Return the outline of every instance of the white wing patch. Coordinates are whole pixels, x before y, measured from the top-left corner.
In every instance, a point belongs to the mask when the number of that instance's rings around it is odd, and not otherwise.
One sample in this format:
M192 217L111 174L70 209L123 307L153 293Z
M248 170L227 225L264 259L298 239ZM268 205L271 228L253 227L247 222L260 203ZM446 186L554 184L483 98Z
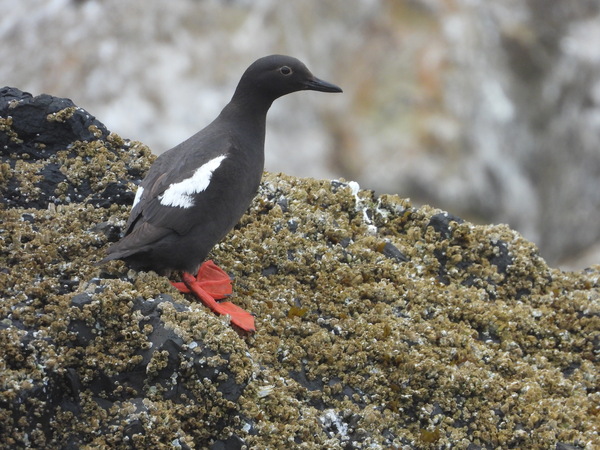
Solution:
M227 155L222 155L212 159L197 169L191 177L176 183L171 184L158 198L161 205L174 207L189 208L194 205L194 199L193 195L202 192L208 188L213 173L220 165Z
M144 190L143 187L139 186L136 192L136 194L133 203L132 208L136 206L139 202L140 201Z

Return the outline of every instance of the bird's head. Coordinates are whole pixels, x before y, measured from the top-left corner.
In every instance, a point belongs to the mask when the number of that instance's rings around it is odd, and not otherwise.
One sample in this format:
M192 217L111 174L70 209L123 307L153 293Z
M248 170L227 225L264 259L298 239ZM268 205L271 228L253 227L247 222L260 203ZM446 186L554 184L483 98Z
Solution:
M301 90L311 90L323 92L342 92L342 89L335 85L315 77L303 63L295 58L283 55L270 55L257 60L246 70L241 79L236 92L243 90L247 92L251 91L265 97L272 101L284 95Z

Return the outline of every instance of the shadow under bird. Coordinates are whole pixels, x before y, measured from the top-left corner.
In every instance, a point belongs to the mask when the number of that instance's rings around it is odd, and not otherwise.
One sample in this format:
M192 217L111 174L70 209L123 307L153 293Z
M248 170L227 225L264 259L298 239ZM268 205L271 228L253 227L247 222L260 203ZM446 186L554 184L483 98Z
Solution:
M275 99L290 93L305 90L328 92L343 92L338 86L316 78L301 61L290 56L272 55L257 59L244 73L231 100L215 120L195 135L159 156L138 188L123 238L109 248L103 262L120 258L134 270L153 270L161 275L170 276L172 271L181 271L183 283L172 283L183 292L192 292L215 312L230 315L232 323L247 331L255 330L253 316L230 302L215 302L231 293L231 283L228 275L210 261L202 264L209 252L235 225L248 208L257 191L264 168L264 145L267 112Z

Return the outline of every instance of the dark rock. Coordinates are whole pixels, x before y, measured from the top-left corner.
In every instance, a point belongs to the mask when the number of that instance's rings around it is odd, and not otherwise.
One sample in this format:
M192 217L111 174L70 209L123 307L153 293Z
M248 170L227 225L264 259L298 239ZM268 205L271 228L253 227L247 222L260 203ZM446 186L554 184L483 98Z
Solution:
M27 155L27 160L47 160L50 154L60 150L65 150L71 147L74 141L92 141L106 138L109 133L105 126L93 116L81 108L77 107L70 99L59 98L44 94L34 97L30 94L11 87L0 88L0 118L12 118L11 130L17 135L10 135L6 131L0 132L0 150L3 156L14 154L20 159Z
M349 185L347 183L336 180L332 180L330 185L333 192L335 193L341 188L346 187Z
M287 212L288 210L288 201L286 198L282 197L277 201L277 205L279 205L283 212Z
M459 224L464 222L463 219L448 213L444 212L444 213L435 214L430 218L428 226L430 226L437 232L441 234L442 238L447 239L451 236L451 222L455 222Z
M339 243L343 248L347 248L348 246L352 241L352 239L348 237L344 237L346 238L342 238Z
M556 445L555 450L579 450L584 448L585 447L571 445L569 444L558 442Z
M0 163L11 170L4 178L0 176L0 203L10 207L22 207L46 209L50 203L63 204L86 201L97 207L107 207L113 204L131 204L134 197L127 179L132 171L141 175L140 167L136 165L129 166L117 181L106 182L107 161L118 159L128 145L120 140L111 140L107 128L86 111L75 106L71 100L58 98L43 94L35 97L14 88L6 87L0 89ZM20 161L19 171L14 166ZM99 162L106 167L95 167Z
M111 183L97 196L91 195L87 202L96 207L108 208L111 204L124 205L132 205L135 196L134 192L129 189L128 186L122 183Z
M494 249L493 254L488 258L489 262L497 267L499 273L506 274L508 268L513 262L512 258L509 251L506 243L500 240L499 240L492 244Z
M408 261L408 258L395 246L389 242L386 242L383 246L381 250L382 253L389 258L393 259L398 262L404 262Z
M296 232L298 227L298 222L293 219L292 219L287 222L288 229L292 232Z
M245 447L245 443L239 436L233 435L225 440L220 440L211 445L210 450L240 450Z
M278 269L276 265L270 265L262 270L262 275L264 276L268 276L273 275L278 273Z
M84 292L81 293L74 296L71 300L71 305L76 306L81 309L82 308L86 305L90 304L93 300L92 297Z
M23 220L28 222L31 223L35 223L35 217L31 214L24 214L21 216Z
M122 230L122 228L111 223L107 221L93 226L92 229L94 231L103 233L106 238L107 238L108 242L113 242L117 241L120 237Z

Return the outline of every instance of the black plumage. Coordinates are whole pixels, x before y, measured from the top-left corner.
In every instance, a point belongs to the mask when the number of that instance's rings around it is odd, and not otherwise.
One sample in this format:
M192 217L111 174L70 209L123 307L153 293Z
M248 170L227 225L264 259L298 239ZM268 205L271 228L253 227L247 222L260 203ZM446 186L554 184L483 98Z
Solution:
M244 73L231 100L213 122L196 134L158 157L140 186L122 239L108 249L108 255L103 261L122 259L131 267L138 270L153 270L162 275L169 275L173 270L195 273L213 246L225 236L239 220L248 207L256 192L263 172L266 115L273 101L283 95L302 90L312 90L326 92L341 92L341 88L314 77L302 62L289 56L273 55L256 60Z

